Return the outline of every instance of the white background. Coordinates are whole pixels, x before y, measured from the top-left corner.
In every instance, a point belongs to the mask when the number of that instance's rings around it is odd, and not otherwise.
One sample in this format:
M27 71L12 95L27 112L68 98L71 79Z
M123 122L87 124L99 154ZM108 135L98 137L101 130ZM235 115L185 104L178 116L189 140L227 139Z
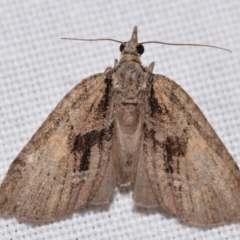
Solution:
M202 48L165 46L152 44L146 45L142 60L144 66L155 60L155 73L160 73L169 77L181 85L192 97L200 107L240 167L240 125L239 121L240 113L239 103L240 99L240 38L240 0L208 0L195 1L189 0L161 0L135 1L131 0L111 1L90 0L86 1L69 0L65 1L0 0L0 180L2 180L11 162L62 97L81 80L95 73L103 72L108 65L113 66L114 59L119 57L119 44L111 42L84 42L62 41L59 37L75 37L90 38L109 37L125 41L129 40L134 25L138 26L140 41L154 40L174 42L206 43L226 47L232 50L233 54L214 49ZM137 239L240 239L240 225L236 224L206 229L194 228L180 222L173 217L168 217L156 210L146 210L135 207L131 199L131 192L116 188L111 203L106 207L90 207L58 222L40 226L33 226L20 223L14 218L0 218L0 239L87 239L126 239L130 240Z

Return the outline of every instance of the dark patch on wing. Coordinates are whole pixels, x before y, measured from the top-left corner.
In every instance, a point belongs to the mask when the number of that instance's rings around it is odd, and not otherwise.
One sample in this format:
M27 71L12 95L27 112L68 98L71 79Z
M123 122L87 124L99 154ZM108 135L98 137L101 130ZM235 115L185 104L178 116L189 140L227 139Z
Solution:
M91 150L94 145L98 144L100 150L102 148L102 144L104 140L109 141L111 140L113 128L113 122L109 127L108 129L104 128L100 131L94 130L82 135L81 134L77 135L73 141L72 146L72 152L74 153L75 159L75 166L79 166L77 170L77 167L74 168L74 172L78 170L79 171L87 171L89 168L90 162ZM106 117L110 99L111 95L112 79L107 78L106 77L104 81L106 85L105 91L101 100L98 105L98 109L97 109L99 117L104 118ZM89 115L92 110L93 104L92 104L89 111ZM80 164L79 165L76 163L80 160Z
M169 163L165 168L164 170L168 173L172 173L171 174L175 171L173 171L173 168Z
M153 144L153 149L155 150L157 146L157 145L161 147L161 148L163 147L163 143L162 143L155 139L155 137L156 131L152 128L148 129L146 123L144 123L143 126L144 137L145 139L150 138L152 140Z
M15 159L12 164L14 165L18 165L22 167L24 167L26 164L24 160L22 158L19 157L15 158Z
M82 154L80 162L79 171L87 171L89 168L90 161L89 160L91 153L91 149L99 140L100 132L93 130L95 131L92 131L83 135L79 135L75 138L72 151L76 153L78 152L82 152ZM76 154L75 157L77 158Z
M157 113L161 114L162 112L162 110L159 104L158 103L155 93L155 90L153 89L153 85L151 85L150 94L149 100L149 104L151 111L150 116L153 117L155 113Z
M106 87L105 92L98 106L98 111L102 113L104 118L106 117L106 112L108 109L109 105L109 101L111 97L112 81L112 79L107 78L106 77L104 81L106 85Z
M166 143L166 147L167 153L170 153L170 155L175 156L184 156L187 148L187 143L186 139L182 137L182 138L176 136L175 138L169 137L167 139Z
M23 170L26 165L26 162L20 157L16 157L8 171L8 175L10 176L15 174L18 173L19 175L19 181L20 179L22 170Z
M188 139L185 137L179 137L175 136L177 137L167 137L167 139L165 142L165 150L166 152L164 157L164 161L165 171L168 173L172 173L174 172L172 164L173 165L174 163L174 157L177 157L178 160L180 156L184 157L187 149L187 145ZM177 167L177 171L179 171L179 162L176 163Z
M143 125L144 139L147 139L148 138L152 140L153 144L153 149L156 150L156 146L158 145L162 146L162 143L158 142L155 138L155 134L156 132L155 130L151 128L149 129L148 130L147 125L145 122Z
M202 126L208 125L209 126L211 130L210 131L215 133L215 132L212 128L203 114L202 113L201 121L204 121L204 123L200 125L198 121L199 121L199 119L195 119L190 112L187 111L185 106L180 101L178 97L174 94L173 89L177 89L175 88L181 88L177 84L171 81L172 84L175 84L172 90L168 88L164 89L163 90L163 94L164 94L168 97L170 101L176 105L177 109L183 112L186 117L187 120L189 125L193 125L206 142L209 147L215 151L221 159L227 152L229 158L232 158L223 144L216 134L212 135L211 136L211 132L210 135L208 133ZM191 103L194 104L195 108L194 112L198 112L201 113L201 111L197 105L193 102ZM187 95L188 101L192 101L190 97L189 97L187 93L184 93ZM169 79L166 80L170 81Z
M157 148L156 147L156 145L158 142L155 138L155 133L156 133L154 129L150 129L148 133L149 137L152 139L153 143L153 149Z
M80 159L79 171L87 171L89 168L90 162L91 150L94 145L98 144L100 150L102 147L103 141L110 141L112 137L113 131L113 126L114 128L113 122L109 127L108 129L103 129L99 131L94 130L83 135L80 135L80 134L76 136L73 142L72 148L72 152L73 152L75 157L75 161L78 161L79 157ZM73 170L76 171L76 169Z
M125 163L126 166L129 167L132 165L132 159L128 159ZM132 157L132 156L131 155L131 157Z

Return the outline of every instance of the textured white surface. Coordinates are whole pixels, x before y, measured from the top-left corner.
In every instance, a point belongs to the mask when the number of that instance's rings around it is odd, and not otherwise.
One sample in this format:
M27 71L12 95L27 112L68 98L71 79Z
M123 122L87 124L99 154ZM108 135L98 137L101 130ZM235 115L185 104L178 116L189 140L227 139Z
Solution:
M195 1L187 0L178 1L170 0L160 0L136 1L132 0L112 1L108 0L102 1L95 0L83 1L72 0L64 1L35 1L1 0L0 7L0 146L0 181L2 180L11 162L62 97L81 80L95 73L103 72L108 65L112 66L115 58L119 58L119 45L111 42L85 42L61 41L59 37L79 37L86 38L109 37L125 41L129 39L134 25L138 25L139 41L154 40L173 42L208 43L230 48L233 54L213 49L185 47L175 47L150 44L145 46L145 52L142 58L143 65L148 65L151 61L155 61L154 73L160 73L169 77L179 83L193 98L200 107L235 159L240 167L240 126L239 122L240 112L240 38L240 0L210 0ZM106 207L90 207L66 219L46 225L32 226L20 223L15 219L0 218L0 239L35 239L95 239L129 239L172 239L240 239L240 225L236 224L206 229L190 227L181 223L173 217L168 217L156 210L148 210L135 207L131 199L131 192L116 188L111 203Z

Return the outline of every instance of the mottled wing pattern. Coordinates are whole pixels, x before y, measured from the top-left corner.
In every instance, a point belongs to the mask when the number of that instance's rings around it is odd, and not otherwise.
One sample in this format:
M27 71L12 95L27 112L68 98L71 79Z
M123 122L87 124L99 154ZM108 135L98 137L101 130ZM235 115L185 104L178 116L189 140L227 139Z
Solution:
M224 223L236 222L240 220L240 182L240 172L235 162L204 116L202 112L188 95L179 85L163 76L158 75L154 75L153 83L149 92L148 113L146 116L144 128L144 151L145 167L154 193L160 206L179 217L183 221L196 225L212 225Z
M69 92L53 111L12 163L4 180L0 188L0 215L15 216L22 220L33 222L44 222L66 216L74 210L85 206L87 203L92 202L97 204L106 202L113 184L111 181L111 170L108 166L113 124L109 112L109 99L111 88L111 81L105 78L104 74L98 74L85 79ZM104 178L106 171L108 171L108 179ZM101 182L104 182L105 188L101 186ZM101 193L97 193L99 189L101 189Z

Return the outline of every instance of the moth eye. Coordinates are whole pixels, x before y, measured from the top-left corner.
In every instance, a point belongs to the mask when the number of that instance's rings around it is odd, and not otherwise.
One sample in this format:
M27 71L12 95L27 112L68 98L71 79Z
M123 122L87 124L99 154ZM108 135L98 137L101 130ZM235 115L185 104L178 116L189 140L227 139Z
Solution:
M122 43L120 46L120 52L124 52L123 51L125 47L124 43L123 45Z
M138 45L136 48L138 53L141 55L144 53L144 48L142 44Z

